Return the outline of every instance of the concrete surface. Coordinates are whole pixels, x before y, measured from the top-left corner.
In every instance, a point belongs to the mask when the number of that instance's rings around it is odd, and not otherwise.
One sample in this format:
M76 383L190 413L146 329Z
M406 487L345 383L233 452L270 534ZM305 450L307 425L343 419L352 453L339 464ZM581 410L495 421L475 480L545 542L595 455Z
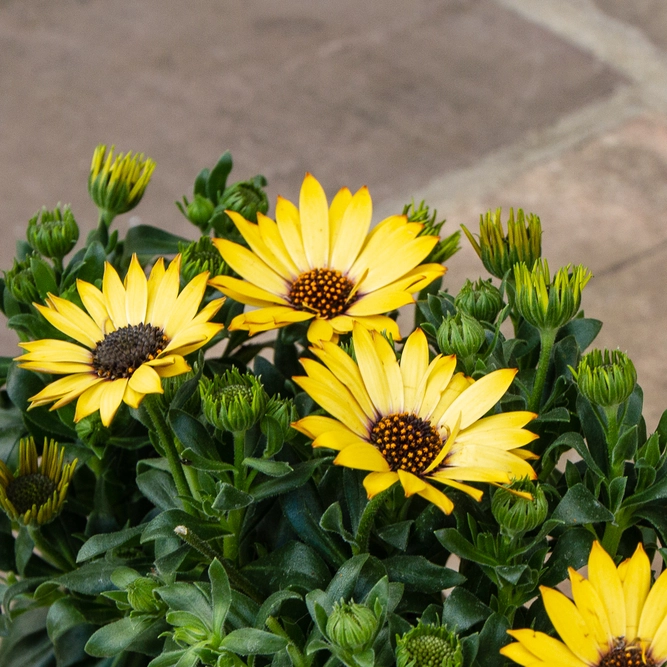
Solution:
M27 219L42 206L69 201L83 230L93 227L96 212L86 195L86 180L92 148L99 142L115 143L119 150L140 150L159 163L146 196L132 218L193 237L196 230L183 220L172 202L190 192L195 174L229 148L235 158L235 179L266 174L272 203L277 193L295 199L305 170L313 172L331 194L341 186L369 185L378 217L396 211L413 196L425 198L448 219L446 231L463 224L476 230L480 212L499 206L520 206L541 215L545 231L544 250L553 268L569 262L587 264L596 275L584 292L585 312L606 322L598 344L627 350L636 363L645 392L648 423L653 427L665 406L667 354L664 349L667 230L663 221L667 197L667 8L661 0L428 0L324 3L302 0L230 2L159 0L0 1L0 225L5 242L0 245L0 267L10 267L15 240L23 236ZM478 276L482 265L467 246L450 263L448 283L453 292L465 278ZM0 354L14 354L16 347L10 332L0 334Z

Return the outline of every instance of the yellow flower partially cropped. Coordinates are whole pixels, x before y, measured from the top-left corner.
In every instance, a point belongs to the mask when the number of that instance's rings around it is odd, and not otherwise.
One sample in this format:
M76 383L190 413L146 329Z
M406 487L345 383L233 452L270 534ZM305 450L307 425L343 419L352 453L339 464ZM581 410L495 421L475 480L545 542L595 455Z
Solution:
M312 320L307 336L314 345L321 340L333 340L338 334L350 332L355 321L370 330L387 331L396 339L400 338L397 324L384 314L414 301L412 295L445 273L445 268L438 264L421 264L439 240L437 236L417 236L424 226L420 223L408 223L406 215L396 215L383 220L369 233L372 214L372 203L367 187L362 187L354 196L346 187L339 191L329 207L323 188L312 175L307 174L302 185L298 209L290 202L278 196L275 222L258 212L256 225L231 211L227 211L251 250L223 238L214 240L224 260L243 280L228 276L217 276L209 283L231 298L258 309L238 315L232 322L229 329L247 330L251 335L302 321Z
M33 304L52 325L75 341L44 339L20 344L28 353L16 358L21 368L66 376L53 382L31 398L31 408L55 402L51 410L59 408L77 399L75 422L99 410L103 424L108 427L122 401L136 409L146 394L162 392L161 378L176 376L191 370L183 357L198 349L212 339L224 326L209 321L219 310L225 299L213 300L198 313L209 275L206 271L192 279L179 294L180 254L166 268L162 257L157 261L147 279L135 254L132 258L124 283L110 264L106 264L101 290L86 281L77 280L78 293L86 310L61 297L49 294L45 306Z
M77 464L76 459L70 463L64 464L64 449L53 441L45 440L41 460L39 462L33 437L19 441L19 469L13 475L4 462L0 461L0 506L12 520L28 525L43 525L53 520L60 512L65 502L69 484Z
M449 514L453 508L453 502L431 482L435 482L466 492L478 501L483 491L462 482L510 483L515 478L535 478L535 473L526 460L535 456L520 448L535 439L536 435L522 428L537 415L529 412L510 412L483 417L507 391L516 373L514 369L500 369L476 381L455 371L456 357L438 355L429 364L429 349L425 334L419 328L407 338L399 363L391 346L383 336L355 324L353 332L354 349L358 364L337 345L327 342L311 350L324 364L308 359L300 360L308 376L292 378L332 416L307 416L292 425L313 439L313 446L340 450L334 463L371 472L363 480L369 499L400 481L407 497L417 493Z
M500 649L503 655L524 666L539 667L658 667L667 661L667 571L663 572L651 588L651 564L640 543L633 556L616 567L612 559L599 543L595 542L590 553L588 564L588 580L570 567L573 601L557 590L541 586L544 606L562 641L531 629L512 630L507 632L518 641Z

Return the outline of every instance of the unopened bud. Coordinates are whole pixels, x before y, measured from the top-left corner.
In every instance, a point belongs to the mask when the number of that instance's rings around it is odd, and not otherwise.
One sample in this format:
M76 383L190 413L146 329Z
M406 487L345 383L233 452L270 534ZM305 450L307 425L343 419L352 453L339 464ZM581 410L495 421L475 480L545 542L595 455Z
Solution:
M479 279L477 282L473 283L468 279L455 299L455 307L460 311L479 321L485 322L494 323L504 304L502 296L500 292L496 287L492 285L490 280Z
M520 479L512 482L509 486L498 488L493 495L492 504L492 512L501 529L501 533L511 538L534 529L542 524L548 515L548 505L542 486L534 483L527 479Z
M610 407L619 405L628 399L634 390L637 379L635 367L627 355L619 350L610 351L606 350L602 351L595 349L582 357L574 376L580 391L591 403L604 407Z
M478 321L462 312L455 315L447 315L441 324L437 332L437 342L442 353L447 355L454 354L460 359L464 360L478 352L485 340L485 334L484 329Z
M32 248L43 256L59 261L71 251L79 238L79 229L69 206L61 207L60 203L50 212L45 206L29 221L27 231L27 239Z
M341 601L334 604L334 608L327 621L326 632L330 641L344 650L360 652L370 647L376 633L378 621L372 610L363 605L352 602Z
M425 624L419 622L418 626L397 639L396 650L396 667L461 667L463 660L461 644L456 634L448 631L447 627Z

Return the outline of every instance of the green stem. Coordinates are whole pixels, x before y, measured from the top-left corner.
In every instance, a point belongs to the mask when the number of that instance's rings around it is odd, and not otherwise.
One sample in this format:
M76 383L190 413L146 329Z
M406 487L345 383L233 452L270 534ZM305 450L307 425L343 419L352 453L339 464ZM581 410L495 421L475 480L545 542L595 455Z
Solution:
M618 410L619 405L614 405L603 408L607 423L603 425L607 447L610 475L610 479L622 476L624 469L624 460L614 465L613 458L613 453L619 437Z
M45 560L59 569L65 572L69 572L77 568L75 559L69 551L62 552L54 548L51 542L42 535L39 527L29 526L28 532L35 546Z
M557 333L557 329L546 329L540 331L540 336L541 346L539 359L532 392L529 403L529 410L536 413L539 413L542 395L549 365L551 353Z
M616 555L617 551L624 529L622 525L618 525L615 518L614 523L610 522L606 523L604 534L602 540L602 546L613 559Z
M194 514L194 510L190 502L193 496L189 487L171 431L166 421L163 413L161 407L157 404L158 396L149 394L144 399L143 404L153 424L166 456L176 487L178 494L182 497L185 510L190 514Z
M287 640L289 643L286 649L293 663L294 667L307 667L308 663L302 653L275 617L270 616L266 619L265 623L268 629L274 634Z
M371 498L364 508L356 534L355 539L356 544L352 545L353 556L369 552L369 544L370 534L374 524L374 520L377 513L382 504L390 492L391 487Z

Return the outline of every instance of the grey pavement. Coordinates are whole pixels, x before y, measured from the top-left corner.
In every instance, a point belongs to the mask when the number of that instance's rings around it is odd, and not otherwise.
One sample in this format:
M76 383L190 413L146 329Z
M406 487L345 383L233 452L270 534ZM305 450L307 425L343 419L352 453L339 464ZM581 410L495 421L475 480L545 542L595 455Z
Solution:
M117 224L149 223L194 238L196 230L183 219L172 202L190 192L195 174L229 148L233 153L237 180L262 172L269 180L269 194L296 198L304 172L311 171L331 194L341 186L369 185L377 217L397 211L413 197L424 198L448 219L445 231L463 224L476 230L480 213L498 206L522 207L540 215L544 229L544 251L553 269L568 263L586 263L596 275L584 292L584 310L605 322L598 344L627 351L635 362L644 391L648 424L653 428L667 403L667 350L663 348L667 270L667 4L661 0L391 0L369 2L296 0L234 2L158 0L0 0L0 267L10 268L15 241L23 236L27 220L43 205L70 202L84 232L95 224L95 210L85 191L92 148L102 142L151 155L158 166L141 206ZM482 274L481 264L464 240L464 249L451 260L446 285L454 292L464 280ZM0 355L17 351L12 333L1 331Z

